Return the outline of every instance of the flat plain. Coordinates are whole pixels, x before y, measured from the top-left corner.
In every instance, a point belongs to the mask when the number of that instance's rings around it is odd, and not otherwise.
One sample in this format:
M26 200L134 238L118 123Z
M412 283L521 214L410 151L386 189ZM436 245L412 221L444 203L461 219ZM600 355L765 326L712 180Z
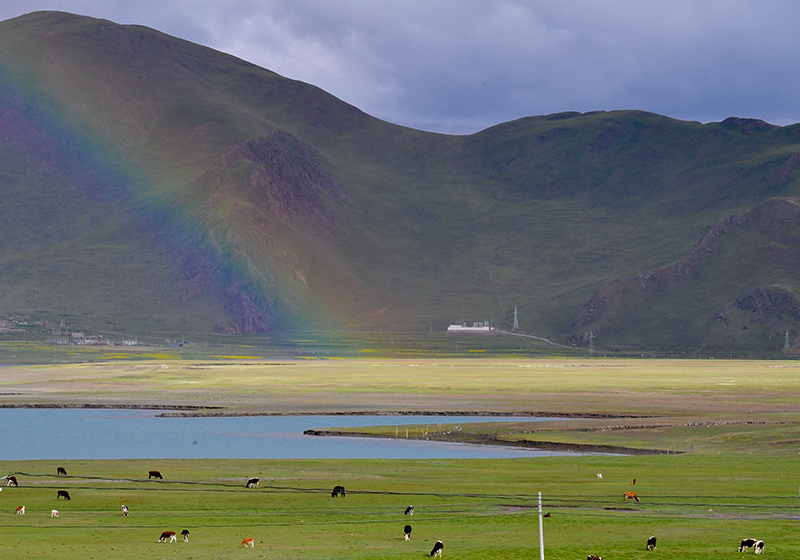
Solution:
M488 416L486 423L418 429L415 436L460 441L550 442L558 444L618 447L655 453L484 460L262 460L0 461L0 474L18 473L19 487L4 487L0 497L0 553L22 557L63 559L112 558L421 558L439 538L445 543L444 555L462 558L533 558L539 556L537 494L542 491L546 558L581 559L590 554L611 558L739 558L738 541L749 536L764 539L769 556L800 558L797 456L800 449L800 363L793 361L557 359L228 359L180 360L154 353L148 360L109 360L103 363L4 367L0 373L0 406L190 406L182 414L235 414L445 412L561 415L557 421L506 424ZM156 543L162 530L190 530L190 542ZM377 419L371 435L394 437L396 430ZM348 488L346 498L331 498L331 488L338 483ZM647 552L644 544L650 535L658 536L658 550ZM622 501L624 491L637 491L640 502ZM247 477L260 477L260 488L244 488ZM164 481L147 480L148 470L162 471ZM256 539L253 550L238 546L246 536ZM55 498L58 489L69 489L71 501ZM406 522L413 526L411 541L402 539ZM56 476L56 466L65 466L69 476ZM119 512L123 502L132 510L127 518ZM407 505L414 505L414 517L402 515ZM26 505L25 516L13 513L18 505Z

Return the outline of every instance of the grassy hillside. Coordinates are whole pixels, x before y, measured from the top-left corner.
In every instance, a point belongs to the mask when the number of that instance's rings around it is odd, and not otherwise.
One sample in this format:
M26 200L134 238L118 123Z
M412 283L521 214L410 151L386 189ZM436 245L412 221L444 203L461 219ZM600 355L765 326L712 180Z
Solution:
M7 235L0 261L0 312L19 312L40 318L67 317L77 325L144 332L293 332L311 330L441 331L464 311L466 320L493 320L499 327L510 328L512 307L519 307L523 331L583 345L590 329L607 345L651 345L667 338L683 348L702 343L724 346L734 331L743 347L773 348L764 330L742 336L742 317L722 333L708 317L753 289L780 286L787 294L800 293L790 244L765 267L755 256L777 243L776 232L794 236L795 220L753 236L743 233L719 252L690 289L659 292L638 309L670 310L674 318L668 326L629 315L626 291L614 302L616 321L577 320L595 292L615 281L679 262L719 221L776 197L799 197L800 127L774 127L758 121L735 119L704 125L639 112L573 113L521 119L464 138L426 133L379 121L310 85L293 81L229 56L143 28L53 12L41 12L0 23L0 123L0 186L9 202L0 221ZM769 319L775 328L800 332L800 318L788 320Z

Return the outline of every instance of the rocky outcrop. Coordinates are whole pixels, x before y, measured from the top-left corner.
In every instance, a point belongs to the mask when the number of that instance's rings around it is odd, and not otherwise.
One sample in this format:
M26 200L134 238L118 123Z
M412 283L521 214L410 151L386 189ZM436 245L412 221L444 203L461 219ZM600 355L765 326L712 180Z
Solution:
M324 202L325 198L335 204L344 193L342 185L328 173L322 157L309 146L301 142L294 136L284 131L276 130L265 137L248 140L229 151L218 163L224 174L238 162L244 160L252 164L248 185L262 217L264 225L274 230L278 223L288 225L294 217L304 218L317 228L333 235L335 218Z
M759 268L772 267L776 280L782 275L793 275L793 263L800 249L795 241L800 235L800 205L796 200L785 198L772 198L742 214L728 216L714 225L684 257L666 266L619 279L599 289L565 327L563 332L572 334L570 341L574 346L586 346L590 328L596 335L605 329L618 331L625 322L635 323L651 312L653 305L666 298L685 303L686 308L696 308L696 317L687 328L698 329L702 334L698 342L706 344L729 344L745 340L751 333L745 332L757 328L761 337L767 330L771 337L783 334L786 329L800 328L800 303L796 294L777 285L754 285L743 292L736 292L734 283L723 280L715 295L730 292L729 302L709 315L698 302L681 299L686 286L701 275L709 276L714 272L712 262L719 262L723 257L717 257L722 245L734 234L737 242L727 242L725 259L741 258L732 266L740 279L755 278ZM742 246L742 240L753 245Z

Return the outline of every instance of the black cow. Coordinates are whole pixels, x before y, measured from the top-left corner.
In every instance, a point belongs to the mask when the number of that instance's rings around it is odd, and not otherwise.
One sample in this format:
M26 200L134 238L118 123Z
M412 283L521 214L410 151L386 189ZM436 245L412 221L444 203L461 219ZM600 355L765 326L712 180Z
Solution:
M405 510L403 514L408 515L412 516L414 511L413 505L409 505Z
M57 499L62 498L66 500L71 500L69 493L65 490L58 490L57 493Z
M163 479L163 478L160 472L155 470L150 470L149 473L148 479L154 478L157 479Z
M251 478L247 481L246 486L246 488L250 488L253 487L258 488L260 479L256 477L255 478Z
M342 486L338 485L333 488L331 495L332 497L336 497L338 496L345 497L345 488Z
M188 542L189 540L189 536L190 532L186 529L185 529L181 531L181 535L183 536L185 542Z
M657 539L655 536L650 536L647 541L646 550L654 550L656 549L656 545Z
M441 557L442 555L443 545L442 541L438 540L435 544L433 548L430 553L430 557L434 557L436 556Z
M67 474L66 470L62 467L57 467L57 475L62 475L66 476Z
M411 525L407 524L404 527L404 536L405 540L410 540L410 535L412 531L412 529Z
M758 539L749 538L747 539L743 539L738 549L739 553L743 551L747 548L754 547Z

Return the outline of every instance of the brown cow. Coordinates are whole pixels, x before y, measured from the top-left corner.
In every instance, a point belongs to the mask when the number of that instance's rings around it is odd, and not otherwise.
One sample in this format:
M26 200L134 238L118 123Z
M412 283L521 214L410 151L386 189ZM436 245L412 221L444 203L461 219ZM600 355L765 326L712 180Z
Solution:
M172 531L163 531L157 542L177 542L176 532Z
M154 478L157 479L163 479L163 478L160 472L156 470L151 470L150 472L149 470L149 475L148 479Z
M636 502L640 501L636 493L634 492L623 492L623 501L627 501L625 500L630 499L637 501Z
M67 474L66 470L62 467L57 467L57 475L62 475L66 476Z
M246 538L241 542L240 546L254 548L254 539L252 538Z

